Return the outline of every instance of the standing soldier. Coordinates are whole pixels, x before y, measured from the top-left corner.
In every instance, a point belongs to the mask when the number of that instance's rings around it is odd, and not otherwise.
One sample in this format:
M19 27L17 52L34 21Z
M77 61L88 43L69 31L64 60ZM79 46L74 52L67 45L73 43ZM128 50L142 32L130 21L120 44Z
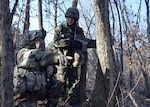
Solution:
M54 43L54 45L58 51L58 53L66 56L68 55L73 57L73 60L69 61L68 65L67 67L63 66L57 66L57 71L56 75L57 79L63 82L66 90L64 90L64 94L65 96L67 90L69 90L67 94L69 98L69 103L75 107L75 106L79 106L79 101L80 101L79 97L78 76L78 71L77 73L78 65L84 64L83 63L84 59L84 55L81 48L82 48L81 44L77 41L77 38L85 38L82 28L81 28L78 26L79 12L77 9L78 8L71 7L69 8L68 8L65 14L66 20L66 22L62 24L55 28ZM67 87L67 84L66 84L67 78L69 83Z
M29 32L29 40L25 46L25 47L19 50L17 54L17 65L15 66L14 73L13 83L14 87L14 107L37 107L37 101L40 100L46 99L48 100L47 105L46 107L56 107L56 106L58 102L58 98L60 97L60 93L62 92L63 88L62 82L53 78L52 73L51 71L47 73L47 70L52 70L48 68L52 68L49 66L52 65L60 64L66 67L67 61L66 57L57 53L51 52L47 52L43 49L45 49L44 37L45 39L46 33L43 29L42 31L35 31ZM47 79L47 78L49 78L48 82Z

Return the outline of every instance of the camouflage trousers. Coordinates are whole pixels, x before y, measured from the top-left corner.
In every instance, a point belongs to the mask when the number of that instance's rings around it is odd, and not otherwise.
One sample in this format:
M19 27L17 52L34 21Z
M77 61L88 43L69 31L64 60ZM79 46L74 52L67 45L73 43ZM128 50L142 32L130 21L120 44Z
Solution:
M57 70L56 77L57 79L63 82L64 86L64 90L61 96L61 99L64 101L69 98L68 102L72 105L76 105L76 104L78 105L80 101L79 92L79 88L78 81L79 83L78 76L78 70L79 72L78 68L80 64L81 66L84 62L84 56L82 52L80 51L75 51L75 53L72 53L68 52L68 50L61 48L59 48L58 51L59 54L62 54L66 56L72 56L73 58L73 60L69 60L68 62L68 66L67 67L65 66L60 66L62 65L56 66ZM80 75L80 72L79 73Z
M64 86L64 90L61 96L61 98L64 102L69 96L69 100L68 100L70 104L79 104L80 100L79 93L79 85L77 69L76 67L70 67L72 68L68 67L66 68L58 66L57 69L56 78L61 81L63 82Z

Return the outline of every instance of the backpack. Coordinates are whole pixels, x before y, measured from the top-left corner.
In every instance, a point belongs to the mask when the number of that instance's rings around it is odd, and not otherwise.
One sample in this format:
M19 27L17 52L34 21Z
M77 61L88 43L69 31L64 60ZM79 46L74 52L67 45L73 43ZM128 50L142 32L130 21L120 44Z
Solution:
M31 54L33 55L34 52L30 52L32 53L28 53L25 57L24 56L24 55L21 56L24 57L23 59L22 57L21 59L23 63L23 65L22 63L20 67L20 64L17 64L14 68L13 85L14 94L15 93L23 93L27 91L45 91L46 89L46 83L47 85L46 78L46 71L43 69L39 68L39 66L34 66L37 65L39 64L35 64L40 62L37 62L36 58L34 58L30 59ZM33 66L29 66L33 63L35 65ZM24 52L28 51L27 49L26 51L22 51ZM34 49L33 51L35 51ZM30 63L31 61L32 63Z

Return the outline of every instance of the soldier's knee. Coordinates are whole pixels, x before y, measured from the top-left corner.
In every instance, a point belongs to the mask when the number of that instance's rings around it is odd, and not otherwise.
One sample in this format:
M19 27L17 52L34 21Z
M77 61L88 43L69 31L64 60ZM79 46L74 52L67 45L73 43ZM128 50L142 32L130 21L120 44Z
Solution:
M63 82L60 81L55 79L53 79L49 81L47 85L47 92L50 99L52 97L59 98L60 94L63 92L64 86L63 87Z

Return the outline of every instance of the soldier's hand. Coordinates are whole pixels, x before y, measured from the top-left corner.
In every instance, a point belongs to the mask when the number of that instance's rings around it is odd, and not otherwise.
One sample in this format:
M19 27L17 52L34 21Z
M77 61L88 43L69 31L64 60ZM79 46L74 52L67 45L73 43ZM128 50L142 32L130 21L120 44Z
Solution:
M59 65L67 66L68 62L68 60L71 60L72 58L73 57L63 55L59 55L58 57Z

